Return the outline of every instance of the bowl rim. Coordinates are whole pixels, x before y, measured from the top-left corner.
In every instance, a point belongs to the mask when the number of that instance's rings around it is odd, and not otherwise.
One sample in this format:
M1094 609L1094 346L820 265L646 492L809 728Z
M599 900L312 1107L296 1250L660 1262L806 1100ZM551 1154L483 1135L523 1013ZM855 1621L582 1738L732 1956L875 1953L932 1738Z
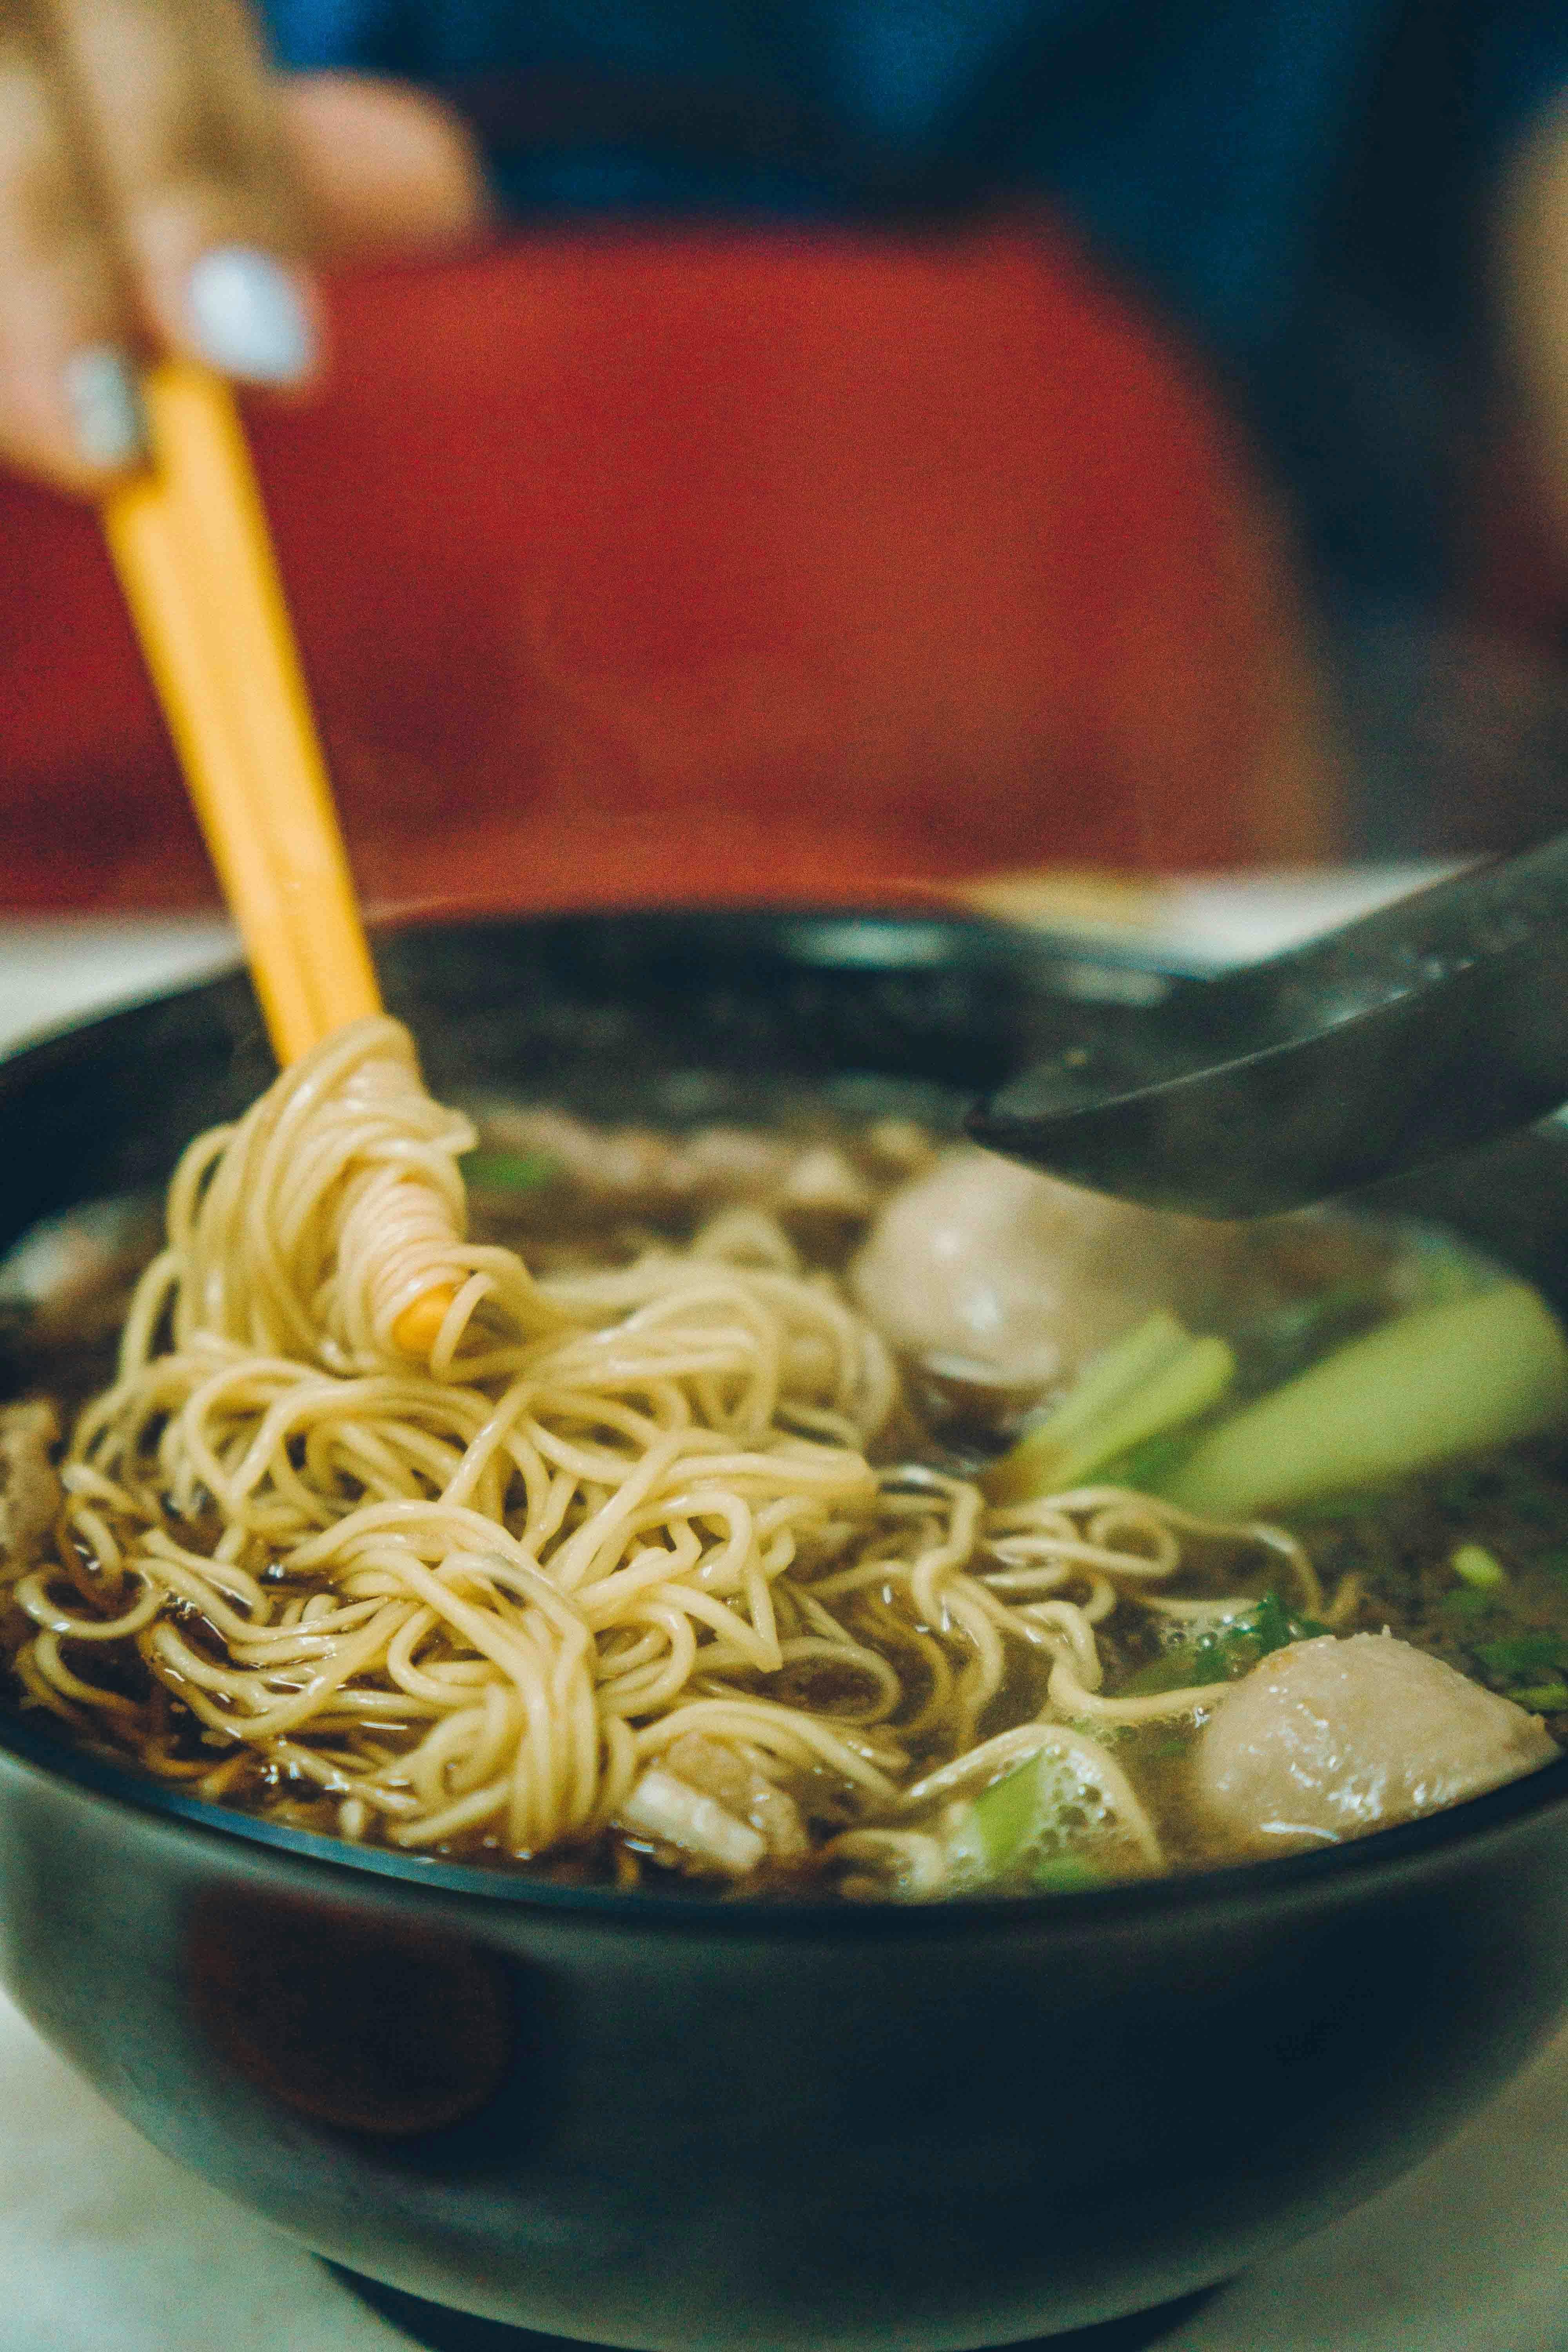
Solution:
M459 1899L482 1910L525 1911L625 1928L641 1926L783 1939L825 1935L857 1937L1056 1927L1231 1909L1240 1901L1289 1900L1318 1887L1405 1874L1568 1801L1568 1755L1455 1805L1335 1844L1196 1870L1058 1892L947 1896L935 1900L741 1897L700 1882L680 1892L553 1882L519 1867L454 1861L289 1827L181 1792L90 1750L70 1748L47 1715L0 1698L0 1754L47 1782L63 1782L84 1797L240 1853L258 1851L394 1893ZM942 925L1025 965L1091 962L1117 970L1196 978L1202 968L1138 951L1137 940L1077 936L1026 927L911 891L906 901L742 901L551 909L533 914L415 914L373 924L374 937L392 939L458 930L608 929L629 920L678 933L689 923L754 922L776 939L792 926L863 919L898 929ZM77 1038L105 1032L168 1005L233 993L245 974L238 960L192 980L47 1025L0 1055L0 1081L35 1061L55 1061Z
M533 1875L526 1866L488 1865L368 1845L275 1823L166 1787L89 1750L72 1750L47 1717L0 1702L0 1756L47 1782L62 1782L95 1802L243 1853L247 1849L362 1882L366 1891L463 1901L465 1907L512 1915L521 1911L622 1928L670 1927L784 1940L831 1934L854 1938L1074 1925L1234 1910L1237 1903L1286 1905L1321 1887L1349 1892L1355 1882L1409 1874L1542 1811L1568 1808L1568 1755L1452 1806L1338 1843L1213 1867L1067 1891L948 1896L928 1901L803 1896L748 1898L700 1882L679 1891L562 1883Z

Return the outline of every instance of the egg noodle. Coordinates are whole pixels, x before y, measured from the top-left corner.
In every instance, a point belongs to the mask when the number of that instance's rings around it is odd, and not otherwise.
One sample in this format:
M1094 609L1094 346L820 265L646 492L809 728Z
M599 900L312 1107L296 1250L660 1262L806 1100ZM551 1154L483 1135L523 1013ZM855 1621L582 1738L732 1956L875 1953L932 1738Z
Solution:
M871 1464L901 1392L889 1351L828 1274L804 1272L783 1229L755 1211L718 1215L687 1245L535 1282L514 1252L462 1240L468 1122L425 1094L407 1032L380 1015L353 1024L284 1074L238 1123L201 1136L182 1159L168 1192L167 1245L141 1278L112 1385L82 1412L68 1446L56 1559L25 1568L11 1589L27 1626L11 1661L29 1699L194 1793L405 1848L531 1855L590 1841L617 1819L643 1774L689 1733L719 1744L755 1776L822 1797L831 1858L918 1889L930 1860L915 1819L1033 1751L1052 1746L1152 1866L1156 1833L1102 1735L1115 1724L1214 1706L1224 1686L1106 1698L1099 1633L1123 1608L1201 1615L1206 1604L1171 1596L1187 1537L1221 1534L1281 1552L1314 1606L1312 1570L1290 1539L1269 1528L1209 1530L1150 1497L1103 1486L992 1509L973 1484L925 1466ZM1035 1653L1040 1714L982 1737L1017 1644ZM452 1295L427 1362L410 1361L392 1337L402 1310L437 1283Z

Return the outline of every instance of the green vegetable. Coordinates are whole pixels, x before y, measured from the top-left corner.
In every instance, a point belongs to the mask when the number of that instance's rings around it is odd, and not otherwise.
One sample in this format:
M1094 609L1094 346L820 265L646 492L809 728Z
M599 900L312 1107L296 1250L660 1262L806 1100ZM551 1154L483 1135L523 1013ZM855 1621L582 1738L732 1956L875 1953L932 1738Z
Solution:
M1080 1483L1107 1465L1205 1412L1219 1402L1235 1380L1236 1362L1231 1348L1218 1338L1194 1338L1169 1313L1161 1309L1092 1361L1060 1403L1026 1430L1012 1449L984 1474L981 1483L991 1502L1004 1504L1029 1500Z
M1120 1686L1119 1696L1153 1696L1191 1686L1222 1683L1232 1679L1227 1652L1222 1641L1210 1634L1195 1643L1174 1645L1157 1658L1139 1669Z
M1194 1450L1197 1440L1190 1424L1180 1430L1166 1431L1098 1465L1096 1476L1106 1485L1153 1494L1180 1469Z
M1479 1544L1469 1543L1459 1546L1451 1555L1449 1564L1457 1575L1468 1585L1481 1590L1491 1590L1506 1585L1506 1572L1493 1554Z
M1245 1621L1233 1621L1232 1636L1247 1632L1258 1642L1260 1655L1297 1641L1322 1637L1333 1630L1323 1622L1291 1612L1279 1593L1271 1590L1263 1596L1252 1616L1250 1629Z
M1234 1680L1247 1673L1265 1655L1294 1642L1315 1638L1332 1631L1316 1620L1292 1614L1278 1593L1270 1591L1251 1610L1207 1631L1191 1642L1175 1645L1131 1675L1121 1688L1126 1696L1140 1696Z
M994 1467L997 1472L1028 1448L1038 1446L1047 1437L1059 1444L1078 1436L1130 1391L1158 1373L1171 1359L1186 1336L1177 1319L1166 1310L1155 1310L1146 1320L1093 1359L1080 1372L1070 1391L1044 1416L1034 1422L1010 1454Z
M467 1185L478 1190L517 1192L538 1189L554 1180L560 1171L560 1164L551 1154L490 1151L479 1149L464 1155L458 1163Z
M1081 1801L1081 1785L1070 1761L1047 1745L988 1786L967 1809L951 1839L950 1853L963 1874L986 1884L1005 1882L1062 1891L1101 1883L1102 1872L1072 1843L1075 1832L1063 1822L1063 1808Z
M1491 1673L1510 1680L1568 1669L1568 1635L1543 1633L1520 1635L1477 1645L1476 1654Z
M1451 1304L1413 1312L1341 1349L1209 1433L1162 1490L1169 1500L1203 1517L1246 1519L1260 1510L1392 1479L1460 1454L1503 1444L1568 1424L1568 1340L1537 1293L1522 1284L1508 1284Z
M1039 1892L1081 1892L1106 1883L1105 1875L1079 1855L1061 1853L1041 1859L1028 1873L1028 1885Z
M973 1829L992 1875L1005 1873L1039 1836L1046 1819L1042 1790L1041 1751L986 1788L974 1801L971 1819Z
M1440 1604L1444 1615L1464 1622L1491 1614L1499 1605L1497 1594L1489 1590L1466 1586L1444 1595Z
M1489 1671L1507 1685L1507 1695L1520 1705L1537 1712L1554 1711L1568 1706L1568 1634L1535 1633L1519 1635L1477 1645L1475 1654Z

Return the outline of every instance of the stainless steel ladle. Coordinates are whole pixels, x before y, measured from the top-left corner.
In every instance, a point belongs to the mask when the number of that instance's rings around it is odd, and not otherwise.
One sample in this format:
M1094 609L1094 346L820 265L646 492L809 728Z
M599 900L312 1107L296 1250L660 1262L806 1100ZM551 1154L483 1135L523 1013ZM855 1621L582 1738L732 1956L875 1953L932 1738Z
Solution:
M1081 1035L1057 1057L1024 1071L974 1109L967 1124L977 1141L1079 1184L1152 1205L1218 1218L1250 1217L1297 1208L1467 1150L1529 1124L1568 1101L1568 834L1522 855L1478 866L1279 955L1212 979L1179 980L1149 1006L1085 1005Z

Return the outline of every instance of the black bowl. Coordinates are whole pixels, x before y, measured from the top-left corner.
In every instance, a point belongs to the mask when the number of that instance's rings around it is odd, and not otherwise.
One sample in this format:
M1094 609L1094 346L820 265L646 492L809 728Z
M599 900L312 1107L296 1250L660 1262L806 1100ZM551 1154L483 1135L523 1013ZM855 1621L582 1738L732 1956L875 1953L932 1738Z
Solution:
M0 1956L6 1982L34 2023L153 2141L341 2264L428 2301L550 2332L621 2346L934 2352L1077 2327L1190 2292L1344 2210L1421 2157L1529 2055L1568 2004L1568 1760L1447 1813L1344 1848L1121 1891L924 1907L782 1906L543 1886L280 1831L146 1787L0 1712ZM391 940L382 959L390 1001L416 1023L437 1090L504 1084L604 1115L771 1116L803 1101L956 1122L968 1097L1069 1037L1076 1004L1147 1000L1160 975L980 923L842 912L601 917L443 928ZM0 1244L54 1209L161 1180L189 1133L241 1106L269 1074L247 989L230 978L46 1041L1 1068ZM1568 1145L1546 1129L1397 1195L1397 1205L1436 1208L1563 1298L1568 1281Z

